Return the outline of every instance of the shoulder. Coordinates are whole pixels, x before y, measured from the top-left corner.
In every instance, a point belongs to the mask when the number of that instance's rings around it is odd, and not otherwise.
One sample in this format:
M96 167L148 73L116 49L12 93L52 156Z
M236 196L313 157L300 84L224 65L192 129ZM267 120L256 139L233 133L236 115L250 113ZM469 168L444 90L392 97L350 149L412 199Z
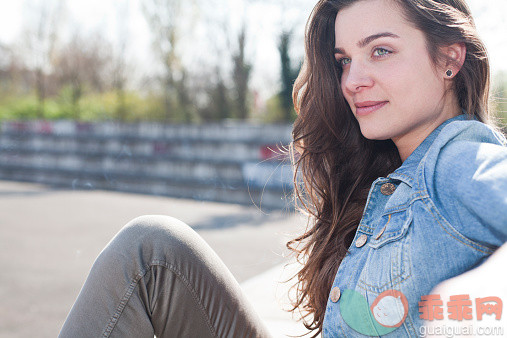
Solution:
M483 239L489 237L477 227L471 225L478 224L485 225L491 232L492 237L488 242L493 243L500 238L502 243L507 237L507 215L505 211L507 207L507 143L504 136L487 125L476 121L453 121L444 127L427 152L423 167L423 181L430 197L446 219L456 226L469 238Z
M490 126L478 121L453 121L444 126L430 147L423 162L425 174L450 174L459 172L459 169L473 168L478 166L481 162L494 160L494 158L507 156L507 141L504 135ZM448 172L452 168L452 172Z
M464 141L482 143L490 143L503 146L507 146L507 141L504 135L490 126L481 122L473 120L459 120L448 123L446 126L445 125L435 140L435 141L431 148L442 148L450 143L457 141Z

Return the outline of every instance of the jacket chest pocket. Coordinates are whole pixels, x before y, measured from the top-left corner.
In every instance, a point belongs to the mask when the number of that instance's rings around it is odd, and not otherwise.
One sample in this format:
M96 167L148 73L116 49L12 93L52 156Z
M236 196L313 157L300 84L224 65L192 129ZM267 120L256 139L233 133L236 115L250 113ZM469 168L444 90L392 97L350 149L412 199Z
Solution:
M411 209L409 208L400 211L386 214L381 217L381 223L384 226L376 227L367 244L370 249L361 273L359 279L358 286L368 291L379 293L391 289L400 289L399 284L409 278L411 274L411 261L409 246L409 242L410 238L409 229L413 221Z

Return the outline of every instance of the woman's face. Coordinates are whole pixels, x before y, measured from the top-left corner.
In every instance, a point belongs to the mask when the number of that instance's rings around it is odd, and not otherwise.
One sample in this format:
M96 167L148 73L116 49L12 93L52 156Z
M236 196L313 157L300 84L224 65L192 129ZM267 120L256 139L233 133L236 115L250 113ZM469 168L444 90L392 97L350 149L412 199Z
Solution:
M362 0L338 12L335 23L335 56L342 69L341 90L360 126L362 134L367 138L379 140L392 139L397 146L403 160L420 144L429 133L445 120L458 114L446 94L445 69L437 69L433 63L427 50L424 34L406 21L400 8L390 0Z

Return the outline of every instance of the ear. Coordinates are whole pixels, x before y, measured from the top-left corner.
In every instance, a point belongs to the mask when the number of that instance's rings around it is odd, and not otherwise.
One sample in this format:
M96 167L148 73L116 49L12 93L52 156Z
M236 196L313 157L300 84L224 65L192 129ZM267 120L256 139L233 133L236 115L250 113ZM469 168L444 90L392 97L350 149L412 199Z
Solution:
M443 75L445 79L450 79L454 77L460 70L463 65L466 55L466 47L464 43L456 43L451 45L441 48L441 51L444 55L446 59L443 65L445 67L443 71Z

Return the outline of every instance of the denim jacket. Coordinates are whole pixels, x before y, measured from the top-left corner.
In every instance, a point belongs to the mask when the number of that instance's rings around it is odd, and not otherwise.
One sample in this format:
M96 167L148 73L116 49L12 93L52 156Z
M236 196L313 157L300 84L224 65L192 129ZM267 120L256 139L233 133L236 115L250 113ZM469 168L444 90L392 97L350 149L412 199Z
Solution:
M466 119L465 115L460 115L445 122L433 131L402 164L399 168L385 178L381 177L373 182L368 196L363 215L350 248L340 265L333 283L327 304L323 326L323 337L355 337L376 336L399 337L419 337L419 327L424 324L419 311L421 296L430 294L432 289L440 282L463 273L479 265L507 240L507 150L505 138L483 123ZM383 314L388 320L379 326Z

